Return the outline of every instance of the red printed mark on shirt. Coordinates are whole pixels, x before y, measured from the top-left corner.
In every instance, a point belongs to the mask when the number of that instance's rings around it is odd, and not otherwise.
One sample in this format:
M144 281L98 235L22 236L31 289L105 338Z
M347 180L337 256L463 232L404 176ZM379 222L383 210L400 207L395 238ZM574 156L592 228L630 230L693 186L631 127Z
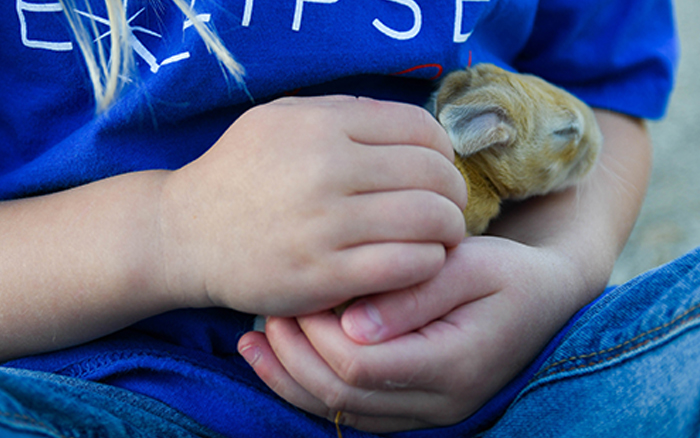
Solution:
M419 70L426 69L435 69L436 71L434 75L427 79L434 80L438 78L442 75L444 69L442 65L434 63L430 63L416 66L396 73L392 73L393 76L399 76L411 73Z

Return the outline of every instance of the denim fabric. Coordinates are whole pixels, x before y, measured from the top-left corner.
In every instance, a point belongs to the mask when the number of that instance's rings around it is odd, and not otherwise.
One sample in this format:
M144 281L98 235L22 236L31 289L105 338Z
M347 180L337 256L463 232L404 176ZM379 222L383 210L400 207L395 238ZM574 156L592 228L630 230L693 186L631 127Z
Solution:
M520 436L543 437L589 437L593 436L636 437L700 437L700 303L700 249L696 249L679 260L643 275L611 292L587 311L567 334L563 342L551 356L494 427L479 436L488 437Z
M0 427L0 435L3 438L43 438L47 436L44 434L39 434L23 432L6 429Z
M159 402L121 389L96 383L42 372L0 368L0 437L25 438L41 437L62 438L84 437L115 438L160 437L179 438L210 437L214 438L219 436L178 412Z

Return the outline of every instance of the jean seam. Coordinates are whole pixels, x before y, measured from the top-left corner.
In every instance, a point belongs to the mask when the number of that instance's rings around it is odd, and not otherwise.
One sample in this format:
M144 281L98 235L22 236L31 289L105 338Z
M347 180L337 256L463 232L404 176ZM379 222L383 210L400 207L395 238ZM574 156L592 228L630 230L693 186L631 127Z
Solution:
M549 365L538 372L533 378L548 377L559 373L572 371L587 367L601 364L619 357L660 339L666 335L672 329L700 318L700 313L690 315L694 312L700 310L700 304L697 304L672 320L666 323L649 330L615 346L596 352L579 355L560 360ZM608 354L620 349L624 349L613 356L608 356L601 359L574 366L568 368L551 370L554 368L569 363L585 359L589 359ZM656 337L641 340L650 335L662 331Z
M37 427L40 427L47 431L49 431L56 436L63 438L75 438L72 436L67 436L63 434L54 428L47 424L29 416L13 412L0 411L0 417L6 418L19 424L21 422L24 424ZM7 426L12 427L11 424Z

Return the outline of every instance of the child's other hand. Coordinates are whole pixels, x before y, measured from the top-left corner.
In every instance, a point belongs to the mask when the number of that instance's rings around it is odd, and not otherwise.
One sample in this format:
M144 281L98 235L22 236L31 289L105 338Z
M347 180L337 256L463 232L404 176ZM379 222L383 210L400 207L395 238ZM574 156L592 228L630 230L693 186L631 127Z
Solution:
M425 111L415 106L347 97L284 99L252 109L235 122L211 150L191 164L173 173L164 191L162 206L162 246L164 275L169 293L181 295L183 304L194 306L226 306L242 311L272 315L304 314L329 308L352 297L410 286L434 277L444 265L446 248L459 244L465 232L461 211L466 205L466 190L463 180L452 164L452 147L442 127Z
M377 344L361 344L348 337L336 316L329 312L298 318L269 318L265 333L247 333L239 343L239 349L253 365L256 372L275 392L293 404L332 421L338 411L342 411L341 423L376 433L450 425L465 419L490 398L525 366L566 319L559 309L544 307L543 302L556 306L561 304L551 298L564 285L574 286L575 270L570 261L550 250L530 247L505 239L489 237L472 237L450 252L444 270L430 281L413 288L372 297L372 301L384 321L385 331L370 340L377 341L392 338ZM346 311L342 318L352 317L367 300L361 300ZM403 335L399 334L416 327L423 327Z

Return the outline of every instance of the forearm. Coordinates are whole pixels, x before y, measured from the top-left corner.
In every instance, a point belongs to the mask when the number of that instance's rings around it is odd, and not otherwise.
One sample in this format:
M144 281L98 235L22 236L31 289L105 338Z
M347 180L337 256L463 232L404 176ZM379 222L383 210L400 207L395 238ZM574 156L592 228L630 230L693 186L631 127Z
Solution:
M200 158L173 172L156 171L128 174L48 196L0 204L0 360L76 344L113 331L146 317L175 308L217 306L266 315L309 314L341 303L355 296L405 287L425 281L439 273L446 259L445 246L455 246L465 233L461 211L467 203L463 180L452 164L451 142L440 125L425 111L412 105L337 96L333 97L284 99L248 111ZM419 165L425 167L416 179L410 175Z
M603 111L596 111L596 115L605 139L600 161L588 179L578 186L557 194L531 200L516 206L495 223L490 232L533 246L552 249L567 257L579 275L578 293L571 296L573 306L580 306L600 292L607 282L615 260L624 247L640 210L648 182L651 160L651 143L643 122L619 114Z
M0 360L74 345L111 332L143 318L173 308L175 300L168 296L160 285L158 227L158 193L166 172L146 172L120 176L55 194L0 204L0 329Z

